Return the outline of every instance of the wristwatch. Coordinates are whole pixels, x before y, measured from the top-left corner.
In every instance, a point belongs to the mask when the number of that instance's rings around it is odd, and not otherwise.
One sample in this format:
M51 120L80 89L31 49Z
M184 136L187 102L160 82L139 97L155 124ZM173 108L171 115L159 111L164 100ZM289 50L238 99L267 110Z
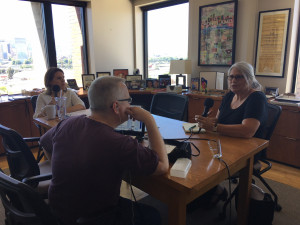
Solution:
M218 124L216 123L213 127L213 132L217 132L217 128Z

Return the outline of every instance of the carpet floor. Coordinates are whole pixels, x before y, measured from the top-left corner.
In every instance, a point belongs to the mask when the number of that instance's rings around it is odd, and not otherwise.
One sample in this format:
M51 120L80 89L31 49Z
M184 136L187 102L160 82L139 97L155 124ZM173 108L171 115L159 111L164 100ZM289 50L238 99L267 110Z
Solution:
M275 211L274 214L273 225L300 225L300 190L284 184L267 179L266 180L267 182L272 188L278 196L279 203L283 209L279 212ZM222 220L219 219L219 215L222 210L223 204L221 200L212 210L197 209L192 212L187 213L187 225L234 225L236 221L236 217L237 215L235 207L234 199L233 198L231 208L231 218L229 217L230 211L228 204L227 211L227 215L226 219ZM161 214L163 222L162 225L167 225L167 206L163 203L149 196L146 197L139 201L140 202L151 205L158 209ZM262 188L267 193L267 189L263 186L259 180L256 180L256 185ZM228 189L228 181L224 181L222 184Z
M298 225L300 220L300 190L287 185L283 184L270 180L266 180L277 194L279 199L279 203L282 207L282 209L279 213L275 211L274 216L273 225ZM235 224L236 218L236 212L234 203L233 199L231 209L231 220L229 217L229 207L227 207L227 216L225 220L220 220L218 216L222 209L223 202L219 202L217 206L210 210L197 209L192 212L187 213L187 225L231 225ZM163 203L155 199L148 195L140 200L140 202L153 206L159 210L161 214L163 222L162 225L167 225L167 206ZM4 211L3 206L4 205L0 204L0 225L4 224ZM257 185L266 191L262 184L258 181L255 181ZM226 180L223 184L226 187L228 183Z

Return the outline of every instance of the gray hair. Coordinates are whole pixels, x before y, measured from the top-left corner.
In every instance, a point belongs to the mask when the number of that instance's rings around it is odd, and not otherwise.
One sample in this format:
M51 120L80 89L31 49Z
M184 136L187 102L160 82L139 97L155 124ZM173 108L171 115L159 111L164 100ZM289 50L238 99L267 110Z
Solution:
M254 74L254 70L251 64L250 64L246 62L237 62L230 67L228 71L228 75L230 75L231 70L234 68L235 68L241 72L245 79L247 83L249 88L252 88L256 90L262 90L262 86L256 79Z
M121 96L121 92L120 83L124 83L124 79L119 77L109 76L104 76L106 77L101 77L94 80L89 88L88 93L88 97L90 108L91 110L98 111L105 111L109 109L112 105L114 101L115 101Z

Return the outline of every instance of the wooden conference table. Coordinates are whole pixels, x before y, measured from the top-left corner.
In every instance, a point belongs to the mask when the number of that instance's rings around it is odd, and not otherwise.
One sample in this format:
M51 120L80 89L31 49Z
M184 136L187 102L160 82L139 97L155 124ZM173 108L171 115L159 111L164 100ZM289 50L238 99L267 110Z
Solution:
M168 225L182 225L186 224L186 205L216 185L228 178L228 174L225 165L218 159L213 158L206 140L190 140L202 151L198 157L192 157L192 165L186 178L171 177L169 171L167 174L159 176L141 176L132 178L132 184L168 205ZM220 139L223 155L222 159L228 164L231 175L240 171L240 181L239 202L237 224L244 225L248 223L248 214L253 165L253 156L268 146L268 141L256 138L246 139L223 136L216 133L206 133L193 135L193 137L215 139ZM183 121L179 121L154 115L157 124L164 139L176 139L188 137L189 135L185 133L182 127ZM60 121L56 119L48 121L44 118L37 118L33 120L47 130L55 125ZM78 112L72 113L77 115L82 114L89 114L89 110L85 110ZM195 148L191 150L196 154Z

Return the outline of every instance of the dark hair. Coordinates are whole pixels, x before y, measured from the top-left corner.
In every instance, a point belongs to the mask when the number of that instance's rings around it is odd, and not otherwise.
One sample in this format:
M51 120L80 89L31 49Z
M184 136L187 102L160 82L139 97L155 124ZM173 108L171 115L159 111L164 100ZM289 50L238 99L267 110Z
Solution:
M60 68L54 67L50 67L52 68L49 68L45 74L44 79L44 84L47 90L46 89L46 94L51 95L52 93L52 85L51 87L50 82L54 79L55 73L59 71L60 72L65 73Z

